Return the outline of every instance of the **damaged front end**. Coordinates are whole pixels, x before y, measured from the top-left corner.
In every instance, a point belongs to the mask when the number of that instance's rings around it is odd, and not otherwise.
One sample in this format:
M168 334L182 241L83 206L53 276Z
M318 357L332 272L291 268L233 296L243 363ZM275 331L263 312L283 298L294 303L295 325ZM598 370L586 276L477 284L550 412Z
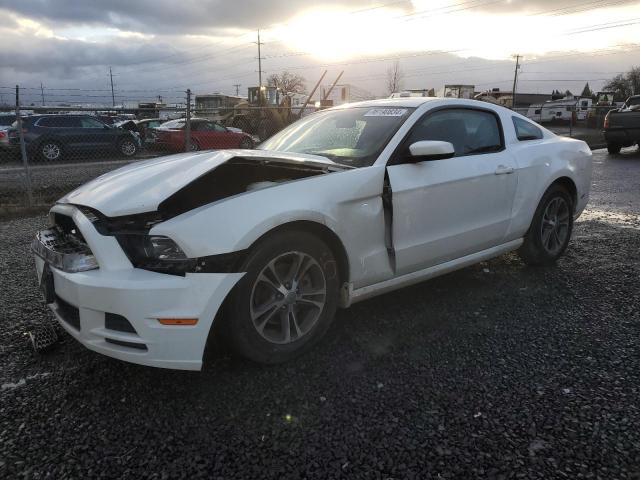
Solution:
M167 196L158 204L155 211L113 216L108 216L90 204L88 197L83 204L75 204L101 235L114 236L134 267L166 274L181 275L192 272L215 273L238 272L246 255L246 250L218 255L189 258L176 242L167 236L149 234L154 226L187 212L237 195L246 194L256 190L273 187L283 183L311 177L349 168L327 163L292 161L288 159L234 157L199 176Z

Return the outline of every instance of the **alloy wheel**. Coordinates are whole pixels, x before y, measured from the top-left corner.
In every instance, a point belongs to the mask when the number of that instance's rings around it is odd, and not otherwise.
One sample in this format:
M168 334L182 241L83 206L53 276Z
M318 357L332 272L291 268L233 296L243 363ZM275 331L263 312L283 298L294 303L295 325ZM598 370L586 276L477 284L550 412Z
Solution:
M283 253L271 261L261 270L254 283L250 299L250 315L256 331L269 342L277 344L287 344L298 340L311 331L323 312L326 301L326 280L323 270L315 259L309 255L298 251Z
M563 197L553 197L545 209L542 219L541 232L541 238L543 247L549 254L554 255L558 253L564 245L569 233L570 211L569 206Z
M43 155L45 159L50 160L55 160L59 158L61 154L60 148L57 144L53 143L48 143L43 145L41 150Z
M131 141L126 140L128 141L123 141L121 144L121 152L126 156L130 156L134 155L136 151L136 147L134 143Z

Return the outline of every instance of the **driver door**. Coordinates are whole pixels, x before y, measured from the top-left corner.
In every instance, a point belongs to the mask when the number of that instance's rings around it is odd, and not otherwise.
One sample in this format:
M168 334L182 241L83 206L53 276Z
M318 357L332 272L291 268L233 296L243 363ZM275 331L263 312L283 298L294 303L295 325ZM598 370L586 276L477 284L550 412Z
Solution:
M498 116L493 111L471 108L451 108L428 113L416 123L387 168L392 195L393 220L392 231L397 276L453 260L501 244L509 227L517 180L514 159L505 148L502 127ZM420 140L440 140L452 143L456 152L453 158L410 163L406 161L409 145Z

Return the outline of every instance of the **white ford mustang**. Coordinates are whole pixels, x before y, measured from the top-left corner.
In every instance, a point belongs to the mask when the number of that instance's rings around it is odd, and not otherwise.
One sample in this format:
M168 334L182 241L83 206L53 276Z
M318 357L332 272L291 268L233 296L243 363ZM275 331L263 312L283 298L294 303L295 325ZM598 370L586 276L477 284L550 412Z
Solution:
M525 264L549 265L562 255L570 239L574 219L583 211L588 199L592 171L591 152L584 142L557 136L524 117L502 107L471 100L400 98L356 103L310 115L278 133L255 150L208 151L176 155L132 164L97 178L62 198L50 211L51 228L38 233L32 245L43 294L63 327L85 346L100 353L139 364L178 369L200 370L207 341L215 326L237 352L260 363L284 362L315 344L327 330L337 308L517 249Z

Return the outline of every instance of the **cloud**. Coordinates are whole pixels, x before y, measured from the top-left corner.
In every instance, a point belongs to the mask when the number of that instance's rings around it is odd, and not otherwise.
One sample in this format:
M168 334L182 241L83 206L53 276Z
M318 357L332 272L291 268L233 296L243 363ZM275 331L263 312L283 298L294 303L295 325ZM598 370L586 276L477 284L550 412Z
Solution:
M290 68L306 77L310 88L328 64L330 78L345 70L344 81L381 94L385 71L391 61L368 61L367 56L388 57L401 54L408 88L440 88L446 83L472 83L490 86L508 86L513 70L508 55L495 55L494 60L462 59L459 54L421 55L426 50L455 51L473 46L478 48L463 54L488 58L487 38L493 38L511 51L524 43L540 47L549 36L529 35L523 30L509 34L518 28L518 21L500 25L504 17L495 14L481 20L477 13L539 12L577 5L576 1L515 0L496 3L490 0L415 0L411 2L359 0L351 1L321 0L321 4L299 0L242 0L236 3L225 0L113 0L106 2L59 0L0 0L0 38L4 39L0 53L0 85L9 86L17 83L38 87L41 81L49 88L105 89L109 87L108 67L113 65L117 90L146 89L146 95L157 95L173 88L179 97L187 86L199 93L217 91L234 92L233 84L241 82L243 90L257 82L255 45L251 43L256 28L277 24L294 25L290 38L275 35L277 28L266 32L263 69L270 73ZM525 57L525 68L549 78L567 78L566 72L552 77L554 69L563 72L575 71L576 85L626 69L633 63L637 49L626 54L590 58L581 55L530 68L531 55ZM451 4L483 7L421 21L399 22L393 27L393 17L415 13L415 18ZM336 20L330 14L302 13L311 7L320 9L322 5L346 11L364 9L367 15L343 15L343 25L336 32ZM548 90L549 82L534 83L535 74L527 73L522 76L523 88ZM599 38L591 38L597 49L613 45L614 31L604 30ZM556 22L558 31L568 28L569 16L548 18L537 17L550 31L551 22ZM568 40L587 44L581 35L559 39L557 51L574 51ZM599 18L585 20L586 24L608 21L599 17L602 12L591 12ZM344 54L345 65L340 65L335 52ZM315 55L295 56L301 51L311 52ZM480 24L488 34L477 34ZM231 38L246 32L242 40ZM330 53L334 58L322 57L321 53ZM381 23L375 24L370 21L374 16ZM461 7L444 7L444 12ZM521 54L529 52L523 44Z
M47 24L66 25L98 25L131 31L150 32L160 35L167 33L197 34L210 32L227 28L253 29L262 28L283 21L296 12L311 6L307 0L243 0L239 2L224 0L124 0L96 1L58 0L54 1L44 0L0 0L0 7ZM365 0L352 0L348 2L337 0L325 0L320 3L310 4L315 8L322 6L342 7L352 9L369 7L372 2Z

